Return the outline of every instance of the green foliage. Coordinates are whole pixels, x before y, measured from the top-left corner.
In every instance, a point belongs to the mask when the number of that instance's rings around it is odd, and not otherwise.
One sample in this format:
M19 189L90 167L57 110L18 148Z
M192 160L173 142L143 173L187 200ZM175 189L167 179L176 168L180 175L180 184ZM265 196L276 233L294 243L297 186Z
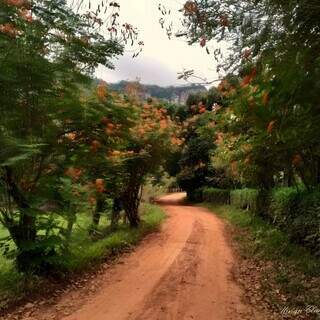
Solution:
M300 203L296 209L297 211L293 220L291 228L291 235L292 239L296 239L302 243L306 246L310 248L320 257L320 190L316 190L301 197ZM292 212L296 212L293 209Z
M209 114L204 114L197 117L191 118L187 125L187 129L183 135L185 140L182 148L181 157L179 161L179 167L177 177L177 182L182 189L187 191L188 197L192 196L192 192L197 189L208 183L208 179L212 174L213 169L210 165L210 157L215 146L212 137L214 130L209 124L213 117Z
M280 226L285 227L291 224L292 221L297 213L297 208L302 195L300 190L294 187L288 187L284 188L278 188L273 190L271 197L271 202L270 211L272 222Z
M216 117L212 110L213 105L221 102L221 97L217 91L213 89L206 93L194 94L189 95L186 106L187 118L182 122L183 128L180 137L183 142L180 153L178 153L174 163L176 166L171 171L175 173L179 186L186 191L189 200L195 200L193 196L195 190L207 185L211 185L219 187L224 187L224 173L214 168L211 163L211 157L213 156L216 146L214 137L216 133L215 123Z
M165 217L164 213L159 207L146 203L142 205L141 212L142 222L138 229L132 229L127 225L120 225L118 229L111 233L108 228L109 224L109 219L99 225L99 232L106 235L93 242L87 240L87 228L90 217L83 215L78 222L78 227L73 234L70 240L70 250L57 261L58 265L56 269L69 272L81 271L93 265L136 244L142 237L158 228Z
M257 200L258 190L254 189L245 188L245 189L232 190L230 193L230 204L240 209L244 209L249 210L254 213L256 212L257 204Z
M195 190L192 192L192 195L191 200L195 202L202 202L203 200L203 192L204 188L200 188Z
M202 198L204 202L207 202L217 204L229 204L230 202L230 192L229 190L213 188L204 188L202 191Z
M318 190L311 191L301 190L292 187L290 188L279 188L274 190L271 197L270 215L274 224L278 226L283 230L286 231L291 240L304 245L309 248L315 253L319 255L320 253L320 232L319 228L320 224L319 214L320 194Z
M240 183L254 187L266 189L273 188L276 180L288 186L301 181L309 188L319 184L319 157L320 153L318 124L319 120L319 83L320 61L317 57L319 42L319 25L319 20L315 18L319 13L320 8L316 0L291 1L267 0L259 1L259 5L254 1L246 1L239 6L237 0L187 1L182 11L184 15L182 22L184 29L180 34L186 37L190 44L199 43L204 46L211 40L220 41L224 40L231 44L231 54L225 55L219 48L214 51L215 58L220 62L219 68L231 72L218 87L227 100L228 109L221 121L220 130L225 133L225 141L218 154L219 158L235 162L238 166L237 179Z

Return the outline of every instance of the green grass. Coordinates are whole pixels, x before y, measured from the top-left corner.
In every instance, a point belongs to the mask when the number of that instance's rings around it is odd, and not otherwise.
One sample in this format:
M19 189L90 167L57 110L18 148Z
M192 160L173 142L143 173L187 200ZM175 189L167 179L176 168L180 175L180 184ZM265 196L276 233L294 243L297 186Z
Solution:
M252 261L258 261L262 268L260 272L265 272L264 277L268 280L262 285L268 292L263 294L269 296L270 301L276 301L276 294L272 291L275 291L277 286L288 298L287 302L293 305L318 305L320 293L320 258L315 256L307 249L301 246L291 243L288 236L283 232L259 217L254 215L247 211L239 209L229 205L219 206L206 203L201 205L205 207L231 223L235 228L235 240L238 244L241 256ZM263 266L272 263L272 272L267 268L263 271ZM284 302L277 300L278 305Z
M165 218L165 214L160 207L146 203L141 206L142 223L138 229L132 229L125 225L121 225L117 231L113 232L109 232L109 220L105 217L102 218L99 230L101 235L100 240L92 241L88 235L88 227L90 224L90 215L86 214L79 215L71 237L69 252L59 258L57 262L59 269L63 271L67 276L76 272L86 271L91 267L98 264L107 259L118 254L136 244L147 234L157 229ZM15 269L13 261L0 256L0 309L4 308L10 303L21 298L26 295L35 291L43 285L43 279L31 275L25 276L21 274ZM8 235L4 229L0 229L0 237Z
M145 235L157 229L163 220L165 216L163 212L159 207L145 203L142 206L142 222L140 227L136 229L133 229L126 225L121 225L117 231L111 233L107 236L97 241L88 241L87 233L87 229L83 228L79 228L78 231L73 233L70 245L70 252L61 261L63 267L70 271L80 271L93 264L98 263L102 260L135 244ZM108 224L99 228L102 235L107 229ZM86 218L83 218L82 225L86 225Z

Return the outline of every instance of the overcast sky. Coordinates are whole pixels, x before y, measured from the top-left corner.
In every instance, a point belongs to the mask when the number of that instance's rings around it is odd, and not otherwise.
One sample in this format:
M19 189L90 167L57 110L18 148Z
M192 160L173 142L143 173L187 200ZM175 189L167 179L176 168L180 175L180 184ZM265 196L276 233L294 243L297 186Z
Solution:
M143 51L138 58L132 59L132 53L127 53L115 62L116 69L114 71L101 67L97 71L97 76L109 82L116 82L122 80L135 80L138 76L142 83L158 84L163 86L181 84L187 83L185 81L177 79L177 73L184 69L194 69L197 74L210 80L217 78L215 61L212 55L207 55L206 50L199 45L189 46L183 39L177 39L169 40L165 32L161 27L159 23L160 13L158 9L159 0L118 0L121 6L121 21L130 23L138 28L141 40L145 43ZM162 3L173 12L174 17L178 18L179 14L178 10L182 7L183 0L161 0Z

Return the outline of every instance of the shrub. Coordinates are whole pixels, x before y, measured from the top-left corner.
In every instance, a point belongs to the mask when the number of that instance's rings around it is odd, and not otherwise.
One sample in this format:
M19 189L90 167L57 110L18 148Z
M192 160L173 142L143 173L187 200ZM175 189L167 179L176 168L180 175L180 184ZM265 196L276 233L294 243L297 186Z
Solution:
M297 213L297 207L299 203L299 199L301 198L301 191L294 187L284 187L282 188L278 188L273 190L271 196L271 203L269 212L269 216L271 217L273 223L282 226L286 226L291 219L291 223L294 217Z
M320 255L320 190L317 190L310 193L304 195L299 202L297 210L297 214L294 216L291 227L290 234L292 238L300 240L302 244L308 247L314 251L318 255Z
M230 195L230 199L231 205L232 205L238 208L243 209L249 210L256 213L257 203L258 190L254 189L244 188L246 189L240 189L231 191Z
M291 187L292 188L283 188L275 189L272 193L270 210L269 211L274 224L278 225L281 229L285 230L292 241L299 243L311 249L316 254L320 255L320 190L315 190L311 192Z
M192 192L192 201L198 202L202 202L203 200L203 190L204 189L200 188L195 190Z
M230 202L230 191L225 189L211 188L204 188L202 191L202 195L203 201L218 204L229 204Z

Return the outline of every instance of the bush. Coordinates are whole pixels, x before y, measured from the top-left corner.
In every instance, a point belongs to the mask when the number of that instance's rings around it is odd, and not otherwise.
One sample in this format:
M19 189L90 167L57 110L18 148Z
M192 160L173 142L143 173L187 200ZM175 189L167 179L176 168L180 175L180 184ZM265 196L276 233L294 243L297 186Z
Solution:
M229 204L230 202L230 191L225 189L209 188L204 188L202 191L202 195L203 201L218 204Z
M304 245L310 248L318 255L320 255L320 190L316 190L311 193L306 194L300 199L296 214L293 220L291 228L291 237L295 239L299 239L302 243Z
M299 203L299 199L301 198L301 192L297 188L291 187L285 187L281 188L273 189L271 196L271 203L269 213L273 223L282 226L286 226L294 217L297 213L297 207Z
M203 200L203 189L200 188L195 190L192 193L192 201L197 202L202 202Z
M291 187L292 188L283 188L275 189L272 193L271 200L271 204L269 212L274 224L278 225L282 229L286 231L292 241L299 243L311 249L316 254L320 255L320 190L316 190L311 192Z
M231 191L230 194L230 199L231 205L232 205L238 208L243 209L249 210L253 212L256 212L257 206L257 202L258 190L254 189L244 188L246 189L240 189Z

